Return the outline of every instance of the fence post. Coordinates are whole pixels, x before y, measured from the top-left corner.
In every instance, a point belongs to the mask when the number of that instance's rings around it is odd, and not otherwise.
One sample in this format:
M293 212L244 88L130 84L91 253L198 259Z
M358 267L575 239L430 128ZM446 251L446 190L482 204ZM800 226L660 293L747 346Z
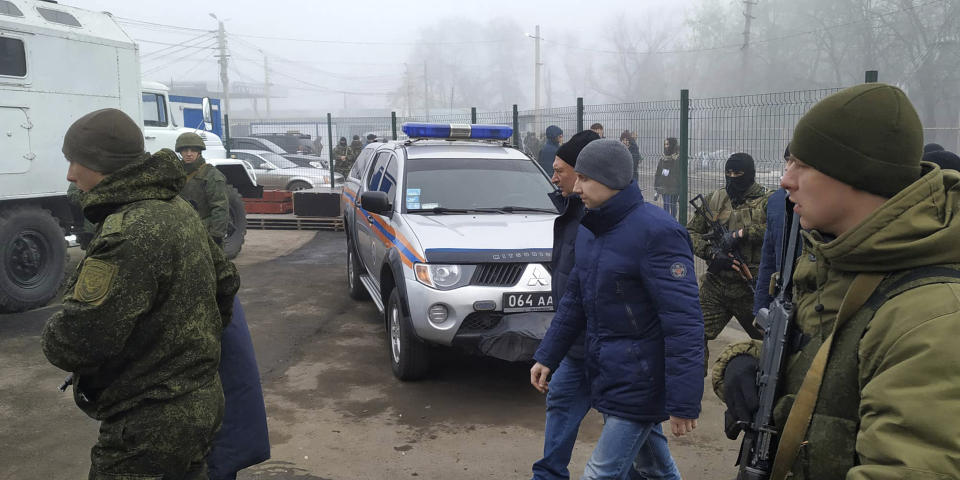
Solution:
M396 112L392 110L391 114L392 134L392 140L396 140L398 139L397 128L397 119Z
M584 118L584 112L583 97L577 97L576 124L576 132L574 132L570 135L577 133L584 130L583 122Z
M331 113L327 113L328 140L328 146L330 162L329 164L330 174L330 184L331 188L335 188L335 177L334 173L335 169L335 161L333 150L334 140L332 130L332 117Z
M230 150L231 150L229 141L230 137L230 132L229 115L224 113L223 119L224 139L224 143L227 159L231 158L230 155Z
M689 136L689 90L681 89L680 108L679 159L680 161L680 180L681 178L679 205L679 223L684 226L687 224L688 186L688 158Z
M476 107L471 107L471 124L476 124L477 122L477 111Z
M874 83L878 82L878 71L876 70L869 70L865 72L865 83Z
M513 138L514 146L520 146L519 135L519 122L518 105L513 103L512 110Z

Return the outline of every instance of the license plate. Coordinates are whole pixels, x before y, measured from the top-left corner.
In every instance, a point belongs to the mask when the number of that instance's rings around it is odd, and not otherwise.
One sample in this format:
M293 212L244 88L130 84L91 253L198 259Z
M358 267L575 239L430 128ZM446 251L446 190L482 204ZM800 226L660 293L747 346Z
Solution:
M503 294L503 312L508 313L540 311L554 311L554 306L552 296L550 292L533 292L529 293L507 293Z

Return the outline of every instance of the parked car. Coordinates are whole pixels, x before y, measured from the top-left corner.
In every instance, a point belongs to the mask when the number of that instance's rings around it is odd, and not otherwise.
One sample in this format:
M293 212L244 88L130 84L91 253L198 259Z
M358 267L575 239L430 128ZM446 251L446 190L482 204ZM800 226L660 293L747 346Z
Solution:
M311 167L301 167L280 155L273 152L245 150L232 150L231 154L240 160L248 162L255 172L258 183L268 190L281 190L294 191L326 186L330 186L330 170ZM342 183L343 179L342 175L334 174L338 185Z
M307 154L309 155L318 154L318 143L308 134L302 134L298 132L289 132L285 133L258 133L252 134L249 136L267 140L277 145L287 152L292 153Z
M421 378L428 372L431 345L451 346L509 361L529 361L554 315L550 270L553 221L558 212L547 195L555 189L533 160L504 142L513 134L511 127L478 125L454 128L447 124L404 124L403 131L412 140L369 143L361 152L348 176L341 198L347 244L347 283L350 296L356 300L370 298L382 314L393 373L400 381Z
M241 150L264 151L270 152L281 155L290 153L278 145L268 139L252 137L231 137L228 142L232 154L232 150Z
M308 167L325 169L329 168L329 163L327 159L323 159L315 155L297 154L284 154L283 157L301 167Z

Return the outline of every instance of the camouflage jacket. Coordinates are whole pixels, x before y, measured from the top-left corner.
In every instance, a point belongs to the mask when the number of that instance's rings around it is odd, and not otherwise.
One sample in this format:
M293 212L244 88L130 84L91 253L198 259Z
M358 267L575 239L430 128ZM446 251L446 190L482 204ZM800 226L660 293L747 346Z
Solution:
M229 206L226 180L223 174L215 167L206 163L201 155L193 164L183 164L187 175L187 180L179 195L193 205L201 219L209 235L220 242L226 236L229 219Z
M349 146L338 144L334 149L333 153L334 157L334 171L346 177L352 167L357 154L356 155ZM343 159L340 157L346 157Z
M181 161L169 150L164 149L143 161L133 163L107 176L83 197L84 213L98 228L84 259L66 286L62 310L51 317L43 328L41 342L43 353L53 365L74 373L74 395L79 407L92 417L101 420L132 410L145 403L170 400L216 383L219 389L220 334L231 316L233 297L240 284L236 270L211 239L191 206L177 195L186 180Z
M766 230L766 212L767 200L771 192L764 187L756 183L747 190L744 203L734 208L725 189L721 188L706 196L705 203L720 222L731 232L744 229L744 238L738 242L738 246L754 277L758 276L758 270L762 252L763 237ZM711 232L708 222L699 215L694 214L687 226L693 245L695 254L708 262L712 260L711 242L708 238ZM728 277L733 282L740 276L731 270L720 273L721 277Z

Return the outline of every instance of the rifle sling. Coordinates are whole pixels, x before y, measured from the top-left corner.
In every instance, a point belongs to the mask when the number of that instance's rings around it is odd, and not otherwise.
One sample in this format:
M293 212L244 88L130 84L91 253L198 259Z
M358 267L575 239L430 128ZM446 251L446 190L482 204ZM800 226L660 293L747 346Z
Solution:
M844 323L860 310L883 280L885 275L878 273L861 273L856 276L842 301L832 332L818 350L811 366L805 376L789 414L780 438L770 478L772 480L784 480L789 473L798 455L812 418L830 351L834 335Z
M204 164L203 166L192 172L186 176L186 182L188 182L197 175L202 172L206 172L209 168L211 164Z

